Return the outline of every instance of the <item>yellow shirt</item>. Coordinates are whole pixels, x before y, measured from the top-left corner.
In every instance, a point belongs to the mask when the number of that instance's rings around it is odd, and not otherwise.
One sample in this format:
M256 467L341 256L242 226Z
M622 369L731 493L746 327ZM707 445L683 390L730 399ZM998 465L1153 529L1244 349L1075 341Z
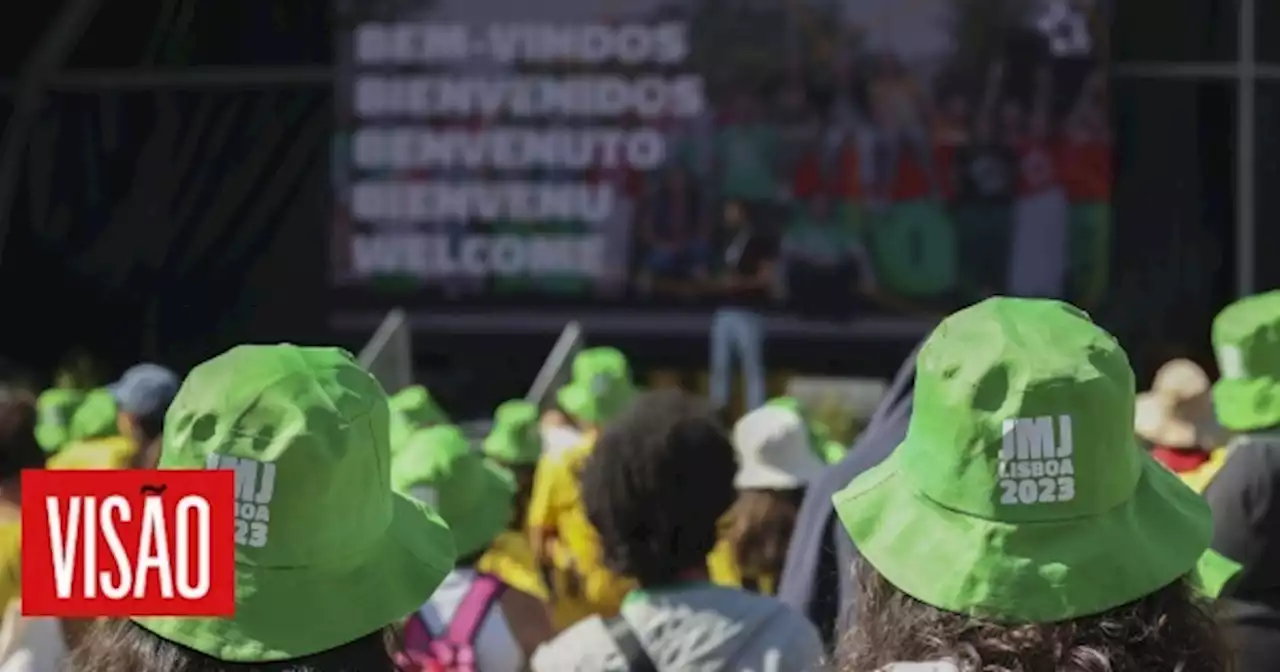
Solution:
M0 521L0 607L6 607L12 602L20 598L21 568L21 527L20 518L15 510L11 517Z
M45 466L50 469L65 470L82 470L125 469L129 467L137 451L137 445L128 438L117 436L105 438L88 440L71 444L50 458Z
M535 556L527 538L518 532L509 530L503 532L481 557L476 566L477 571L494 575L501 579L506 585L544 601L549 601L549 594L538 569Z
M617 615L625 595L637 586L634 581L614 574L603 567L598 535L587 519L580 497L579 474L594 445L595 435L589 435L582 444L556 457L546 459L538 466L528 512L529 529L539 531L547 541L551 568L552 618L554 627L560 630L592 614L607 618Z
M775 595L777 587L777 577L772 575L764 575L747 578L745 582L732 547L727 540L721 539L707 557L707 562L709 577L712 583L725 586L743 588L766 595Z

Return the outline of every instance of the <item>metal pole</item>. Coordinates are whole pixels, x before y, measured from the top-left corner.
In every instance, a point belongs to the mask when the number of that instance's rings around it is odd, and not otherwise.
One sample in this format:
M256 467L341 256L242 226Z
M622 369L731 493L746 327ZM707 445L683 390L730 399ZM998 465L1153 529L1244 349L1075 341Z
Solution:
M1237 142L1236 239L1237 293L1240 298L1254 293L1256 251L1255 240L1256 215L1255 182L1256 161L1255 144L1255 91L1257 76L1257 65L1255 61L1255 30L1256 0L1242 0L1239 12L1237 102Z

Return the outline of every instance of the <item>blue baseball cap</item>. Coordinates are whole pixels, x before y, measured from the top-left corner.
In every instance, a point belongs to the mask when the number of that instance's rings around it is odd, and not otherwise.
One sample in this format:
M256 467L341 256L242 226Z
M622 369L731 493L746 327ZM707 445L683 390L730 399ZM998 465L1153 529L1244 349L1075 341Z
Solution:
M129 368L118 381L108 386L120 412L140 417L149 418L163 416L176 395L181 383L177 375L165 367L151 363L142 363Z

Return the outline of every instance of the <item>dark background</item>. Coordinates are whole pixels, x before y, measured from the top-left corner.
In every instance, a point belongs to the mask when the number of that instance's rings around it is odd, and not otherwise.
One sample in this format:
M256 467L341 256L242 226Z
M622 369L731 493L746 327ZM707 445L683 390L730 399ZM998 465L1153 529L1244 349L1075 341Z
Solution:
M7 234L0 252L0 357L27 371L46 375L71 347L85 346L114 370L145 358L183 369L239 341L337 342L358 348L368 333L332 334L327 327L328 145L333 109L326 82L258 86L112 89L78 74L76 68L328 66L332 39L326 14L313 2L133 0L104 2L66 63L66 70L34 111L11 208L0 216ZM1113 284L1109 301L1096 317L1124 341L1144 377L1168 356L1190 354L1208 365L1208 321L1234 294L1235 83L1223 81L1123 77L1126 63L1231 63L1237 46L1235 2L1127 0L1113 4L1113 111L1117 131ZM416 344L420 366L448 407L483 413L496 399L523 392L554 337L422 338ZM854 345L770 344L769 360L814 373L890 373L913 343L887 341ZM7 17L0 28L0 118L11 123L22 63L65 0L49 0ZM1261 82L1257 91L1257 220L1264 225L1280 216L1280 170L1280 82ZM636 356L638 366L706 366L706 342L674 339L613 340ZM1258 35L1280 33L1280 7L1259 1ZM1280 287L1280 266L1258 262L1258 289ZM1280 249L1278 229L1259 225L1257 249ZM1280 64L1280 46L1262 39L1259 59Z

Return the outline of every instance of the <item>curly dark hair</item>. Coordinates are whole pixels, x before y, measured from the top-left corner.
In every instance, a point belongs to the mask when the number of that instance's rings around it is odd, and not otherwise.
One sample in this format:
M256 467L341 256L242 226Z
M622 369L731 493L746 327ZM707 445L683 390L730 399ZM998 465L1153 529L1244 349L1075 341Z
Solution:
M854 564L857 575L857 621L838 646L838 669L844 672L870 672L897 661L930 661L951 659L962 672L1223 672L1233 669L1230 653L1221 636L1210 602L1197 594L1184 578L1138 600L1098 614L1056 623L1003 624L946 611L924 604L900 591L863 560Z
M736 455L723 427L703 401L678 390L644 392L619 416L607 423L581 473L582 501L588 518L599 534L604 563L612 571L635 578L644 587L678 582L683 571L706 567L706 557L717 542L717 522L735 499L733 480L736 469Z

